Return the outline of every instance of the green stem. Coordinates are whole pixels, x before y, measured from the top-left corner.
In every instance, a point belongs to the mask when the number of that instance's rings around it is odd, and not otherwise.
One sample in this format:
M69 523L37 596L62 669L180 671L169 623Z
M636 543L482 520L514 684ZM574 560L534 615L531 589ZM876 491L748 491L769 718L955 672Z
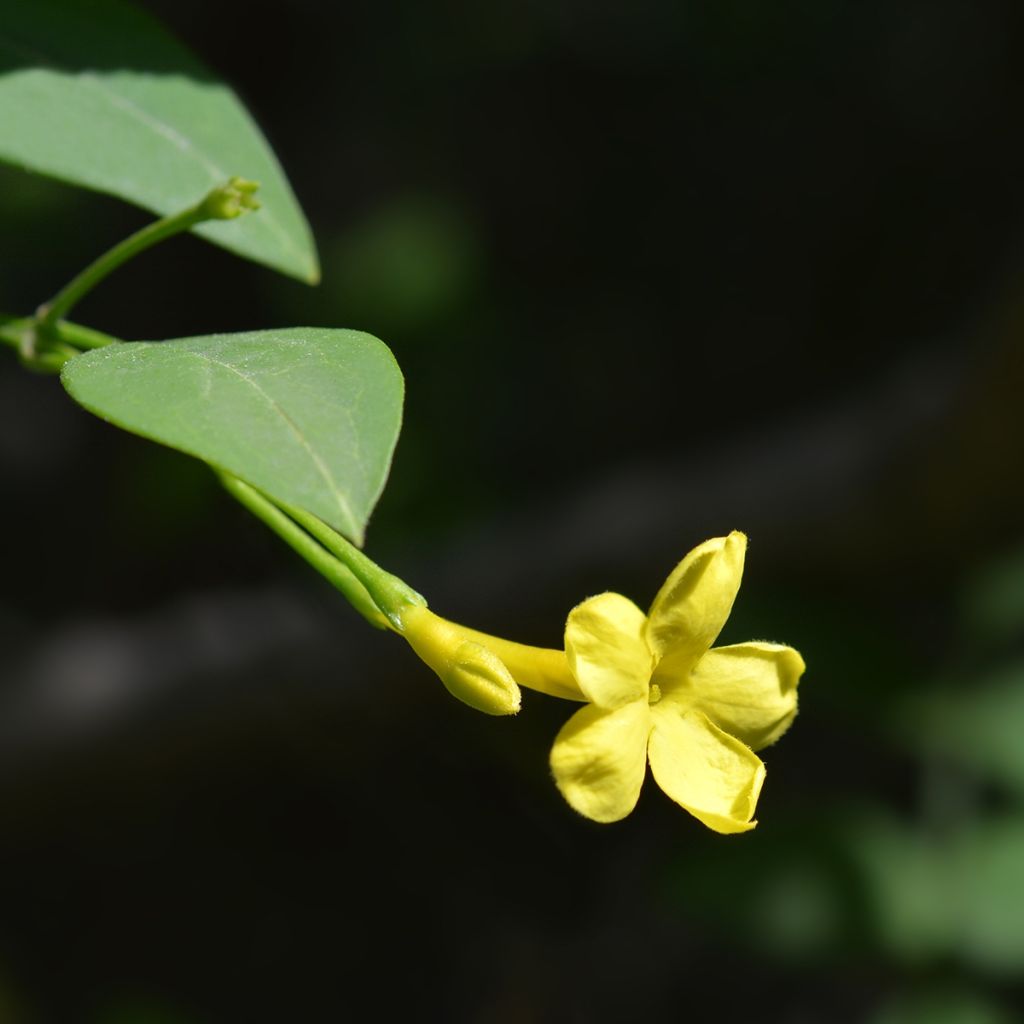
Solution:
M37 309L38 325L41 331L51 330L59 319L63 318L77 302L113 271L128 260L154 245L166 239L189 229L202 221L201 203L181 213L156 221L123 240L98 258L77 275L52 299Z
M37 310L36 319L38 329L43 333L53 330L58 321L66 315L76 303L109 274L128 260L163 240L188 230L202 222L213 219L230 219L258 206L252 195L257 186L242 179L232 178L229 182L214 189L199 202L179 213L165 217L143 228L107 251L70 281L56 296Z
M284 511L344 563L359 580L376 603L396 628L401 629L401 611L411 605L426 606L426 600L402 580L378 566L361 551L315 516L299 508L282 504Z
M66 361L79 351L56 336L44 347L38 347L35 321L31 318L14 318L4 317L0 327L0 342L17 350L22 365L29 371L58 374Z
M62 319L55 324L55 332L58 339L79 350L90 350L103 347L119 342L119 339L94 329Z
M275 505L254 488L228 473L218 473L221 483L230 494L271 529L344 595L353 607L373 626L384 629L389 627L389 622L377 607L367 590L355 575Z
M34 371L59 373L65 362L82 351L106 346L115 343L118 339L94 329L64 320L55 323L50 343L42 348L35 344L37 327L34 318L18 318L0 313L0 343L17 350L25 367Z

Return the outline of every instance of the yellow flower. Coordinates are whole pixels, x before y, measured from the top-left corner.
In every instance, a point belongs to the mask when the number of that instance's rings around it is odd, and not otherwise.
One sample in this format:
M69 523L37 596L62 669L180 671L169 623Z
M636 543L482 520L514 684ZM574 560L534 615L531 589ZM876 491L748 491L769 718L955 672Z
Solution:
M405 606L394 625L455 697L477 709L498 716L519 711L521 686L566 699L588 702L560 730L551 753L551 766L558 787L572 807L585 816L604 823L622 819L635 807L649 761L656 782L670 797L716 832L731 833L749 831L766 769L754 752L776 741L788 727L797 711L796 687L805 667L799 652L778 644L759 642L711 648L731 610L741 580L746 546L743 533L710 540L691 551L666 580L646 615L624 596L608 592L589 599L571 611L566 624L564 651L526 646L448 622L417 603Z
M577 812L600 823L621 820L636 806L648 761L654 778L665 793L710 828L721 833L743 832L755 827L753 816L766 769L753 751L774 742L786 729L796 713L796 685L805 668L800 654L791 648L762 641L711 649L732 608L742 574L747 537L737 532L707 541L689 553L666 580L646 615L626 597L610 592L586 600L569 614L565 634L565 651L570 671L588 704L574 714L558 734L551 753L551 767L560 791Z

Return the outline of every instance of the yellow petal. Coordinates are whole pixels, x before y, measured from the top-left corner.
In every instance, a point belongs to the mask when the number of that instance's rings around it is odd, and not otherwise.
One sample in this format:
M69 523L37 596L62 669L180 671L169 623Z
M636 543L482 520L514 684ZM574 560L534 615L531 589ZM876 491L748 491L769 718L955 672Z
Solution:
M682 695L696 707L704 711L715 724L754 750L770 745L784 733L795 716L797 708L797 684L805 669L802 657L794 648L772 643L753 642L712 649L700 660L691 674L687 685L679 691L666 692L666 701Z
M643 635L646 619L642 611L624 596L613 593L605 593L588 599L573 609L568 616L565 633L565 650L570 668L582 691L590 701L606 709L616 708L638 700L646 701L653 662L652 656Z
M728 537L710 539L692 550L672 572L656 596L650 610L647 628L647 640L656 657L666 662L664 670L679 673L687 671L714 642L728 618L741 581L746 547L746 536L734 530Z
M683 709L669 702L662 701L652 707L652 728L649 745L649 758L653 776L665 793L714 831L727 834L747 831L757 824L752 819L765 774L763 763L751 750L716 726L700 711Z
M651 723L650 707L644 699L611 711L592 705L584 706L572 716L558 734L551 752L550 763L558 788L569 804L583 816L599 822L613 822L626 817L636 805L646 769L647 741Z

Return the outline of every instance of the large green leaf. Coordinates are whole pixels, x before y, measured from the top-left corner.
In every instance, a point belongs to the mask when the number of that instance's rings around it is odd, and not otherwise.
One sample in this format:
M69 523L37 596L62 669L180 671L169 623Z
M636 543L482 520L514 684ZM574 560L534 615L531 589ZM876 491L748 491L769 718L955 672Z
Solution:
M383 342L358 331L297 328L151 342L119 343L72 358L64 367L62 381L72 397L91 412L125 429L176 448L234 474L279 501L307 509L361 545L366 522L384 486L401 423L403 380L396 362Z
M214 186L235 175L260 182L261 212L234 221L205 223L194 230L227 249L304 280L315 283L319 275L316 252L307 223L270 148L234 94L148 16L117 0L4 0L0 6L0 160L120 197L161 214L175 213L198 201Z

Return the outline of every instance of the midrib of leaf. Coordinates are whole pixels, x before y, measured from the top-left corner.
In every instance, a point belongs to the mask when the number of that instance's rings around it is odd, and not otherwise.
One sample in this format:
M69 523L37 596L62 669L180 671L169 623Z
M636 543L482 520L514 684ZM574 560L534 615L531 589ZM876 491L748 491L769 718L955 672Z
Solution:
M223 368L234 374L255 390L290 429L305 450L316 469L323 478L347 523L352 528L357 529L358 520L354 514L347 500L336 484L327 466L313 448L298 425L264 389L253 379L234 366L198 352L190 352L186 354L198 359Z
M213 163L184 136L169 124L151 116L132 102L114 90L106 88L102 80L94 72L82 71L78 77L94 87L114 106L128 113L183 152L193 154L196 160L211 176L210 184L214 185L226 179L225 172ZM268 220L275 221L272 216Z
M171 125L149 114L128 98L119 93L93 71L75 71L32 47L20 44L0 32L0 46L4 46L16 56L28 57L37 65L67 74L94 85L96 89L109 103L136 118L143 126L171 142L183 152L194 157L198 165L211 175L211 186L227 180L229 175ZM307 256L297 248L288 233L272 213L264 208L259 212L275 236L294 256L305 262Z

